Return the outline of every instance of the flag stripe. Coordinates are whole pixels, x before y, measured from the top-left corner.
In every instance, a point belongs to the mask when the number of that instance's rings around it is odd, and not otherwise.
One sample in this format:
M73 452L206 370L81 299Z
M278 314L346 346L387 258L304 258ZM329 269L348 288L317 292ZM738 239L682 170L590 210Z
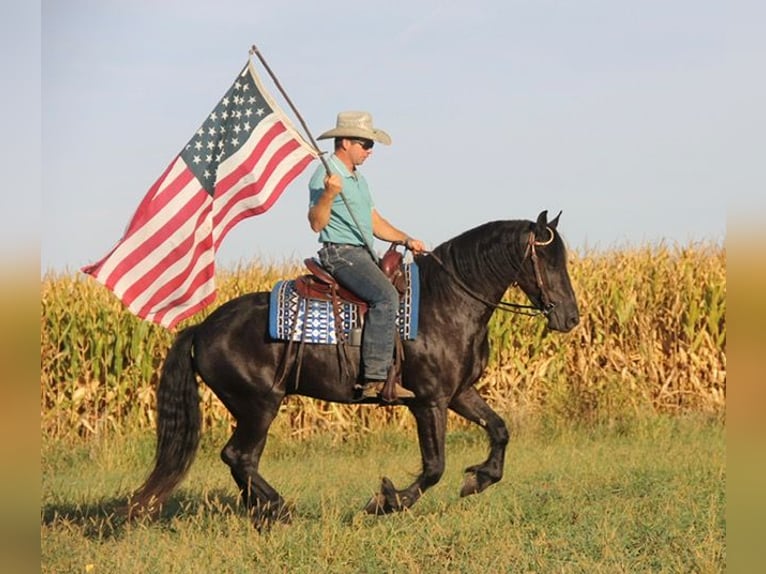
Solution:
M141 314L148 316L152 314L152 309L158 309L167 310L189 299L191 293L195 291L201 284L209 284L206 294L214 292L214 259L212 247L212 236L208 235L203 242L195 250L195 254L191 259L184 274L180 274L161 288L160 292L140 310Z
M109 279L119 274L119 280L115 282L113 290L117 293L124 294L129 285L139 279L160 260L188 236L193 234L196 220L194 216L212 203L210 196L196 184L196 180L190 183L190 190L177 196L155 219L156 228L144 227L141 233L136 233L130 244L134 246L133 250L127 255L125 261L119 265ZM152 253L151 259L146 257L146 253Z
M217 229L222 225L226 226L226 219L229 212L235 208L246 192L250 194L252 203L263 203L273 190L272 178L279 169L289 169L291 165L302 159L306 155L301 151L294 156L289 153L294 151L296 145L292 139L280 138L273 141L266 155L248 158L247 162L258 161L251 171L256 177L240 178L231 186L216 193L214 213L214 224ZM215 240L219 242L224 238L218 235Z
M180 202L184 200L183 196L174 197L170 194L162 194L162 190L167 186L176 192L180 186L189 183L190 172L186 168L182 160L178 159L172 164L172 168L163 182L159 182L156 196L162 205L150 205L140 214L135 215L121 243L110 255L109 260L104 262L99 272L98 276L107 287L114 290L115 283L119 280L120 273L136 264L136 258L142 255L135 253L136 248L140 246L147 234L153 233L153 226L159 221L156 217L161 216L162 208L166 208L170 203L170 209L178 209Z
M220 241L236 223L248 217L261 214L268 210L278 199L289 183L303 171L314 158L310 156L302 158L300 162L296 163L287 171L281 169L275 172L272 178L276 181L268 186L269 193L262 196L257 201L253 201L254 197L246 198L237 205L232 207L221 221L216 226L220 238L216 243L216 249L220 245ZM283 163L282 167L286 167Z
M177 158L169 166L151 188L142 202L140 207L133 215L120 242L99 262L82 268L84 272L92 275L110 289L113 289L113 282L109 282L108 278L120 262L125 253L130 250L130 246L126 244L129 240L148 220L148 212L152 210L157 211L151 204L155 199L155 195L166 181L172 182L179 176L179 172L183 175L185 168L185 163Z
M140 315L149 312L144 308L147 302L160 303L165 298L158 296L165 291L163 287L180 275L181 276L188 272L195 259L199 257L201 249L211 247L212 233L209 223L210 202L205 202L193 216L189 217L184 227L177 232L173 247L163 257L161 252L156 252L158 260L148 262L144 267L151 265L141 277L135 281L130 290L125 293L123 300L129 307L141 309Z
M271 147L276 139L286 131L280 121L275 121L271 118L260 122L258 127L254 130L245 146L240 150L228 158L218 166L217 181L215 188L215 197L218 198L239 181L243 179L249 179L255 177L259 172L258 161L262 159L268 160Z
M189 291L182 297L164 307L154 315L147 316L147 318L161 324L174 325L185 318L192 315L206 306L215 299L214 263L200 270L197 277L191 282Z
M157 199L155 196L171 173L176 171L185 169L185 165L179 165L177 159L170 163L163 174L156 181L142 201L138 208L134 214L126 229L125 236L129 235L147 219L147 216L152 210L157 208L152 205Z

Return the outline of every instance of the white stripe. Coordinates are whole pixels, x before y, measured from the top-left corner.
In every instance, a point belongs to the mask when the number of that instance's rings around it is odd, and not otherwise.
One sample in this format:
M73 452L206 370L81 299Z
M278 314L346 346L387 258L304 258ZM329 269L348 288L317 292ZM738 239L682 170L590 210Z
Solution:
M216 175L216 181L220 181L226 177L246 160L260 141L265 138L267 132L273 128L279 121L275 114L272 114L262 119L251 133L244 145L218 165ZM283 132L287 139L291 139L288 133ZM264 153L264 156L268 154Z
M182 229L185 235L181 236L181 230L168 241L173 243L168 250L173 248L186 238L193 236L193 243L191 248L178 260L171 265L163 269L161 274L130 304L129 309L135 313L139 311L155 294L162 287L171 280L179 276L192 261L192 256L194 252L194 248L198 245L212 233L212 217L207 216L199 227L195 228L194 224L200 212L196 212L194 217L190 218ZM159 308L185 290L190 275L186 274L187 281L162 300L153 306ZM192 269L190 274L194 275L195 270L199 270L198 261L203 260L208 262L214 258L214 244L211 244L210 249L202 253ZM140 275L136 275L134 281L140 279L147 271L156 267L160 262L162 258L161 254L156 257L151 256L151 262L147 261ZM205 210L204 205L200 211ZM159 249L152 252L158 253ZM163 249L167 246L163 243ZM209 257L207 251L211 252Z
M257 193L243 198L228 208L228 211L223 220L218 223L214 232L214 239L218 240L218 231L226 228L228 223L243 211L257 207L267 202L282 179L292 168L306 157L305 150L299 147L286 156L283 160L263 183L262 189ZM249 180L240 183L229 192L220 198L215 197L213 211L217 212L224 207L229 196L235 195L245 185L253 182Z
M245 185L249 184L256 181L274 155L286 144L295 140L286 132L282 132L275 137L264 149L263 154L258 158L251 171L249 172L235 184L232 189L221 195L216 195L216 203L218 203L218 197L223 198L225 203L225 197L235 194ZM219 176L219 182L225 175L221 177L222 170L227 175L235 170L241 163L245 161L252 151L255 146L249 141L241 150L247 148L247 153L241 155L237 154L236 163L231 163L229 158L219 166L218 170ZM297 149L305 156L305 151L298 147Z
M212 198L204 202L191 216L186 218L176 230L151 251L141 253L142 258L115 283L114 292L121 297L130 286L153 268L168 254L187 238L195 234L198 217L208 209ZM178 194L152 219L154 225L146 225L126 242L128 246L134 249L138 247L156 232L158 228L184 208L192 198L201 193L198 181L194 180Z
M146 239L158 228L158 215L155 215L129 236L124 239L104 263L96 276L104 283L117 266ZM182 172L187 168L182 159L177 158L172 168L156 193L155 197L161 193ZM188 200L184 196L185 187L176 196L170 203L174 206L175 211L170 212L170 217L178 208L178 202L184 203ZM163 213L167 212L170 207L169 205ZM200 185L193 179L193 184ZM164 214L163 221L168 216Z
M159 325L170 328L176 318L189 309L195 306L206 297L215 291L214 275L211 275L210 280L200 285L192 297L185 302L176 306L164 316ZM152 320L156 313L147 316L147 320Z

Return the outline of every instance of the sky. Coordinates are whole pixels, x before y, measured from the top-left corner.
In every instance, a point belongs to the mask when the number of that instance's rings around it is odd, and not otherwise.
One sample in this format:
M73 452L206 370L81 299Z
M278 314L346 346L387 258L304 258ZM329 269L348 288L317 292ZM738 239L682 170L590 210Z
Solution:
M367 110L394 141L391 146L378 145L363 167L379 211L396 226L433 247L470 228L495 219L535 219L540 211L563 212L559 228L571 248L580 252L666 243L722 242L727 232L727 213L753 214L764 209L766 184L766 76L763 72L765 3L708 1L516 0L347 2L146 0L43 0L41 7L41 271L74 271L103 257L116 244L144 195L205 119L247 61L249 48L256 44L315 136L333 127L339 110ZM259 262L299 261L316 253L318 243L307 222L308 180L318 162L313 163L287 189L270 212L242 221L228 234L216 258L220 268ZM278 93L256 58L256 68L275 97ZM319 142L321 150L330 151L331 142Z

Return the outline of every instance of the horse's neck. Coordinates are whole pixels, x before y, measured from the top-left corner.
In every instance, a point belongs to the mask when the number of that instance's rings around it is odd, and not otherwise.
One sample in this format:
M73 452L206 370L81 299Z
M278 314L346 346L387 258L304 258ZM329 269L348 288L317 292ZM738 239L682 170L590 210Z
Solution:
M505 245L486 240L486 244L479 244L473 257L462 257L458 255L454 257L455 266L461 279L478 294L480 294L490 302L495 304L501 300L507 289L519 279L523 258L523 248L510 248ZM521 239L512 241L508 245L514 246L521 243Z
M443 294L434 301L437 307L434 312L452 313L457 307L475 315L475 321L488 322L494 310L494 306L501 300L508 287L512 284L515 273L487 256L487 251L479 250L475 257L462 256L450 249L443 249L437 256L439 261L433 260L428 279L441 287L434 290Z

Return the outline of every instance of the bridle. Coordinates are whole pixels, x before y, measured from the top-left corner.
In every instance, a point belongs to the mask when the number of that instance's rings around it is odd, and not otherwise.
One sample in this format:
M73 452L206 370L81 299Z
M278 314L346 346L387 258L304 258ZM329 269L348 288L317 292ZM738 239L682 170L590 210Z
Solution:
M503 300L496 303L489 301L471 289L450 269L444 263L434 252L425 252L428 256L432 257L457 284L471 297L493 308L529 316L535 316L542 315L546 318L556 306L549 296L545 281L540 268L536 247L543 247L551 244L555 238L554 231L546 225L550 237L545 241L538 241L533 230L529 232L526 248L521 264L529 257L531 259L537 285L540 290L541 296L542 308L532 305L518 304ZM517 286L518 282L513 282L510 287Z

